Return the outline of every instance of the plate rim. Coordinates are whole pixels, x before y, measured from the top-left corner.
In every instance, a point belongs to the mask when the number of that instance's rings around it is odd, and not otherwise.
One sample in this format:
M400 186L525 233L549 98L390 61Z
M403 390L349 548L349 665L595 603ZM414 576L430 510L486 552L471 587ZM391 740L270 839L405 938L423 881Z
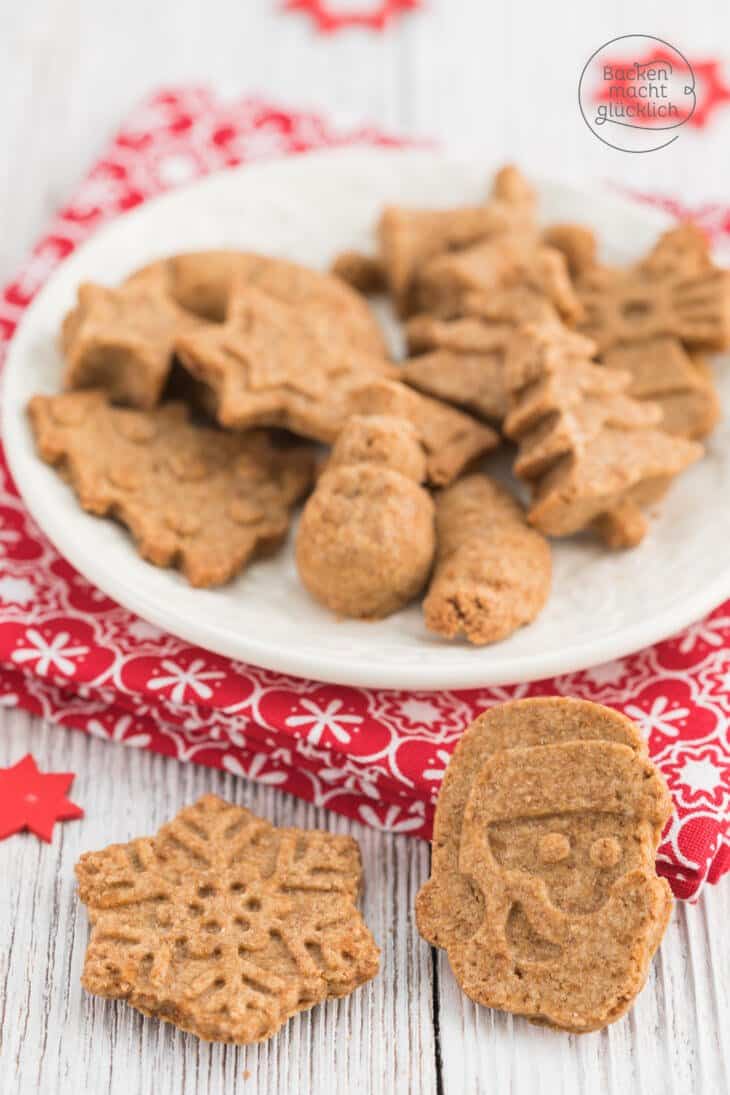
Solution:
M628 655L678 633L707 614L730 595L730 556L725 570L700 591L648 619L593 643L588 652L579 642L539 656L518 655L502 661L498 674L490 673L489 646L483 647L484 663L460 667L449 664L441 678L430 666L420 671L417 663L392 669L386 661L380 661L373 672L352 660L340 666L310 652L287 648L283 653L274 641L265 642L249 635L228 636L210 627L203 613L198 621L166 609L163 599L152 600L122 576L108 576L92 552L84 553L67 524L50 509L47 513L30 488L19 439L29 429L25 416L13 414L12 393L17 336L32 326L36 310L64 273L65 259L48 279L23 314L10 343L2 370L2 439L8 467L23 502L31 516L62 557L113 601L170 634L208 651L270 671L336 685L418 691L466 689L532 682L578 672ZM294 157L281 157L262 163L240 165L180 186L114 218L69 255L69 259L83 256L84 249L134 221L155 217L158 206L177 203L190 191L212 188L223 178L229 181L240 175L262 175L318 161L353 161L384 157L418 159L425 163L484 168L485 178L493 166L487 157L450 155L427 149L353 147L317 150ZM595 192L597 197L621 210L637 213L637 205L604 183L571 183L531 174L537 185L558 187L578 193ZM647 221L659 231L675 222L670 216L650 206L642 210Z

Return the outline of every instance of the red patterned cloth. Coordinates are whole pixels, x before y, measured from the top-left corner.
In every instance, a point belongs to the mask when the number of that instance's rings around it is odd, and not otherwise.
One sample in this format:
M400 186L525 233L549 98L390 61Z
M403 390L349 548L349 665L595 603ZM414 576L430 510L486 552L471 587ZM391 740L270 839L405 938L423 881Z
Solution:
M730 601L678 637L624 659L554 680L507 687L436 693L350 688L301 680L227 660L164 634L106 598L60 557L28 517L0 455L0 701L109 740L216 767L262 781L376 827L426 838L430 833L434 802L448 758L465 726L484 708L511 698L554 694L579 696L613 706L635 719L647 736L650 752L669 782L676 809L660 850L659 865L679 897L695 897L704 881L716 881L730 866ZM0 343L6 345L22 312L53 268L104 221L179 182L254 158L352 142L397 143L370 128L343 134L313 115L287 112L252 99L222 106L204 89L182 89L156 94L132 116L0 299Z

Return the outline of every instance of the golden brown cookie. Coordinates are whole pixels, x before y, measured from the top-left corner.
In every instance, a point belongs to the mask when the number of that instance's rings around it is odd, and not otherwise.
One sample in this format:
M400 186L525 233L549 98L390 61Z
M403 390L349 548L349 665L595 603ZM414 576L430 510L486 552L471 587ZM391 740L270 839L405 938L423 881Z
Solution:
M445 321L428 315L421 315L409 320L406 330L409 349L417 355L404 361L401 376L406 383L427 394L462 407L480 417L496 423L501 422L508 410L508 393L505 371L506 351L515 329L507 324L495 324L472 318Z
M495 173L491 191L491 198L508 203L515 212L519 212L522 224L529 225L533 223L536 216L538 203L536 191L515 164L506 164Z
M710 365L702 355L686 351L678 339L668 336L661 336L641 342L618 345L605 352L601 360L605 366L628 373L632 377L626 393L637 399L648 399L658 404L662 411L661 428L672 435L698 440L710 435L720 417L720 405Z
M433 576L423 606L424 618L428 629L448 638L464 636L472 643L483 644L501 640L534 619L543 608L549 595L552 569L549 545L543 536L528 526L522 506L505 490L486 475L475 474L460 480L436 495L437 557Z
M542 238L543 242L561 252L565 257L571 277L576 279L596 264L597 258L597 241L594 232L586 226L575 223L557 223L550 226L543 231Z
M166 294L185 310L211 321L223 322L229 314L229 302L235 287L252 286L280 302L307 312L322 314L341 330L344 338L364 352L378 354L385 353L385 343L375 317L362 297L338 278L279 258L253 253L220 250L184 253L157 261L135 272L128 280L128 284L152 286Z
M359 292L368 295L382 292L386 287L385 271L380 260L376 257L352 250L348 250L339 254L334 261L331 268L331 273Z
M414 281L424 264L436 256L467 247L481 240L513 231L535 232L535 196L531 188L514 166L507 166L497 174L490 199L482 205L460 207L442 210L428 210L389 206L383 211L378 228L381 263L385 271L389 290L400 314L407 314L413 307L412 292Z
M554 698L515 701L491 709L470 725L450 761L438 799L434 828L431 877L416 898L418 930L430 944L446 949L452 969L463 990L478 1003L525 1016L534 1021L577 1033L601 1028L624 1015L643 986L650 963L666 928L672 905L670 886L656 876L654 863L661 832L672 810L668 792L634 725L621 714L585 701Z
M660 430L661 410L655 403L635 400L627 395L630 375L594 364L591 359L596 347L589 339L555 325L525 327L510 344L507 367L513 405L503 425L507 435L519 443L514 472L532 486L532 501L527 515L531 525L548 535L566 536L592 526L611 547L634 546L647 530L640 509L662 496L674 477L702 455L702 446L679 437L672 437ZM620 521L606 516L613 513L620 513Z
M260 425L283 427L298 435L327 443L334 442L349 414L351 393L370 380L397 375L396 367L384 358L367 353L352 345L336 322L323 312L300 310L282 303L257 289L241 286L232 292L226 322L179 339L175 345L183 367L210 388L212 408L221 425L238 430Z
M595 265L578 278L576 290L586 312L580 328L595 341L601 354L619 344L642 341L660 336L673 336L694 349L714 351L730 348L730 271L715 266L711 259L708 241L700 229L687 222L664 234L652 250L642 261L624 270Z
M352 412L368 415L386 415L406 419L414 425L419 439L426 453L428 481L433 485L442 486L451 482L475 459L499 446L499 437L492 429L450 406L423 395L396 381L381 380L371 382L353 392L351 399Z
M125 1000L146 1015L156 1017L207 1040L246 1044L270 1038L293 1015L331 997L345 996L378 973L379 951L355 904L361 886L362 868L356 840L315 830L281 829L215 796L208 795L183 810L155 835L84 854L76 865L80 899L88 908L91 929L82 978L84 989L99 996Z
M159 566L178 566L193 586L221 585L243 569L252 557L275 549L287 533L292 505L306 492L313 479L314 461L311 449L302 445L275 445L264 431L238 435L191 424L187 406L172 402L146 412L113 407L103 393L91 390L52 397L34 396L28 408L39 454L69 481L84 509L94 514L113 516L129 528L142 557Z
M421 484L426 474L425 456L414 426L406 420L383 415L353 416L347 422L334 448L326 469L305 506L297 533L296 558L301 582L316 599L338 615L360 618L381 618L399 610L422 591L431 568L435 546L433 501Z
M489 308L495 308L501 294L507 294L507 301L515 290L527 291L529 300L542 298L566 323L573 324L582 317L583 311L572 284L564 255L556 249L542 244L531 234L504 234L453 254L440 255L424 265L419 272L415 292L420 310L445 318L453 318L466 315L480 315Z
M77 304L63 319L60 342L65 361L63 384L66 389L103 388L114 402L147 409L158 404L172 365L175 339L178 334L201 327L202 322L182 309L158 287L131 284L115 289L85 282L79 287Z

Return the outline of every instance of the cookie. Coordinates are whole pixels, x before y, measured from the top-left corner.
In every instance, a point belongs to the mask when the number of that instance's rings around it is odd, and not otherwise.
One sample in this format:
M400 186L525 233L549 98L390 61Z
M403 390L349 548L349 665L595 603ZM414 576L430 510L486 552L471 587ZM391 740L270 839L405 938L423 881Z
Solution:
M543 243L560 251L565 257L570 275L575 280L594 266L597 260L597 240L594 232L586 226L574 223L556 223L545 229L542 234Z
M302 445L275 445L265 432L237 435L191 424L187 406L174 402L146 412L113 407L103 393L91 390L52 397L36 396L30 401L29 414L39 454L70 482L83 508L92 514L113 516L129 529L143 558L159 566L177 566L193 586L212 586L227 582L256 555L276 549L287 532L292 506L311 484L315 464L311 449Z
M519 1014L539 1023L579 1033L602 1028L626 1013L646 980L649 965L665 931L672 905L670 886L656 876L654 862L662 830L672 811L668 792L633 723L615 711L585 701L543 698L515 701L491 709L469 726L449 763L436 807L431 877L416 898L418 931L430 944L445 949L456 978L466 994L480 1004Z
M661 497L676 475L702 456L702 446L660 430L661 410L655 403L635 400L626 394L631 379L629 374L599 366L591 360L596 347L589 339L555 325L527 326L511 341L507 365L512 404L503 426L505 433L520 445L514 467L517 476L529 483L533 494L527 519L546 535L567 536L592 526L610 547L635 546L647 530L640 509ZM619 512L621 520L609 516Z
M709 363L701 354L688 352L678 339L667 336L660 336L646 341L615 346L604 353L601 360L606 367L626 372L632 377L626 393L637 399L647 399L658 404L662 411L661 428L672 435L698 441L710 434L720 419L720 405Z
M521 219L518 223L525 225L532 225L536 217L538 204L536 191L517 167L513 164L506 164L495 173L491 191L491 198L506 202L514 212L520 214Z
M579 328L596 342L600 355L617 345L647 340L662 336L675 337L694 350L720 351L730 347L730 271L714 266L707 241L700 229L688 223L666 232L652 250L642 261L626 269L597 266L591 268L577 281L576 290L586 313Z
M496 290L492 292L466 292L460 303L457 316L472 317L488 324L509 325L518 328L530 323L560 323L560 317L554 305L539 288L528 285L520 285L508 288Z
M404 316L413 309L412 292L415 279L423 265L436 256L467 247L481 240L517 230L535 232L535 197L531 187L514 167L508 166L497 174L490 199L481 205L439 210L412 209L396 206L385 207L379 222L378 231L380 261L385 271L389 291L399 312Z
M496 448L499 443L499 436L494 430L452 407L423 395L396 381L379 380L371 382L352 393L350 404L353 412L368 415L386 415L405 419L413 424L426 454L427 479L432 485L443 486L453 481L476 458Z
M404 361L401 376L406 383L427 394L461 407L491 422L500 423L507 413L508 399L505 370L506 351L515 329L507 324L492 324L471 318L446 321L427 315L420 315L408 321L406 332L409 349L418 355Z
M348 420L334 448L330 460L302 514L296 541L296 562L303 585L321 603L338 615L370 619L381 618L396 612L420 593L428 578L435 550L433 501L421 484L426 474L426 458L414 427L409 421L383 415L353 416Z
M529 291L527 299L542 298L566 323L573 324L584 314L572 283L564 255L554 248L542 244L531 234L514 233L499 236L453 254L441 255L424 265L418 275L415 292L420 310L445 318L483 314L483 309L495 308L495 296L519 289Z
M476 474L460 480L436 495L437 557L433 576L423 606L424 619L428 629L449 639L462 636L477 645L501 640L535 619L547 601L551 580L551 559L549 546L544 537L528 526L523 508L511 495L488 476Z
M116 289L85 282L79 287L76 306L65 316L61 331L60 342L65 361L62 385L67 389L103 388L114 402L144 409L153 407L159 402L172 365L175 339L178 334L203 326L201 322L181 308L158 287L132 284Z
M359 292L368 295L384 291L386 287L385 271L382 264L378 258L353 250L349 250L339 254L332 264L331 273Z
M355 839L314 830L277 828L248 811L208 794L161 828L157 834L82 855L76 866L79 896L88 909L91 928L81 982L88 993L126 1001L145 1015L156 1017L207 1040L246 1044L270 1038L291 1016L326 999L346 995L378 973L379 951L355 904L363 879L359 849Z
M185 253L157 261L135 272L128 280L128 284L153 286L162 291L184 309L211 321L222 322L227 318L232 291L237 287L248 286L256 288L284 304L291 305L305 312L314 312L327 316L332 324L336 324L350 344L367 353L380 354L385 353L385 342L375 317L362 297L338 278L282 259L255 253L220 250Z
M179 339L175 346L183 367L209 388L211 408L221 426L238 429L264 425L285 428L298 435L327 443L334 442L349 414L351 393L370 380L397 375L396 367L384 358L357 349L333 317L317 310L306 311L284 304L256 288L238 284L232 292L226 322Z

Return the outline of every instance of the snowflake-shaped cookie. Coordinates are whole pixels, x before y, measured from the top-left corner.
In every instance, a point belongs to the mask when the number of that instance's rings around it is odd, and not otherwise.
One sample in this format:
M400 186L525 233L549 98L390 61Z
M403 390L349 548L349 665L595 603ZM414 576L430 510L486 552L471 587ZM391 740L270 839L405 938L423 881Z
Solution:
M76 867L81 900L88 906L92 929L82 979L85 989L99 995L126 1000L145 1014L156 1016L208 1040L250 1043L270 1037L290 1016L329 997L345 995L377 973L379 951L355 904L362 876L358 845L352 838L296 829L278 829L247 811L210 794L183 810L154 836L83 855Z

